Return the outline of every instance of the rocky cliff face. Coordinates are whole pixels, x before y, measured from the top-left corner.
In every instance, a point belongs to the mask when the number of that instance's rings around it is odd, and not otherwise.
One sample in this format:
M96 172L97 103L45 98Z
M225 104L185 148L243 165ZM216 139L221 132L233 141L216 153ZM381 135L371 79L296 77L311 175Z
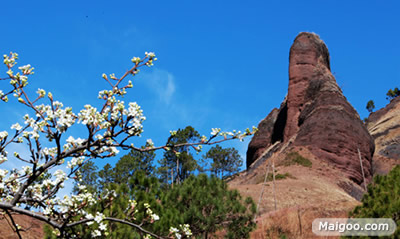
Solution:
M400 97L397 97L390 102L387 106L377 111L370 114L366 123L369 131L375 141L375 145L374 164L374 173L379 174L385 174L389 172L395 165L400 164Z
M331 167L339 169L343 176L360 185L363 181L358 151L360 151L365 177L368 183L372 175L372 159L374 152L374 141L355 110L346 99L343 94L330 70L330 59L328 50L325 44L316 34L303 32L299 34L295 39L290 51L289 62L289 81L288 94L279 109L274 109L259 125L259 130L250 142L247 153L247 169L258 166L256 162L265 160L268 156L268 151L282 152L290 146L306 147L317 159L329 163Z

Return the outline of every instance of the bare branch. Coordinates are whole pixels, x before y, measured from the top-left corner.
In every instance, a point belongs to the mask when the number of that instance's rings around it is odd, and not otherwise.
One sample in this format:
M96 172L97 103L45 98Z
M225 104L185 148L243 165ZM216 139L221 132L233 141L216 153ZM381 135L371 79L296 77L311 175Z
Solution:
M4 210L9 217L14 228L15 228L15 232L16 232L19 238L20 239L22 239L22 237L20 233L19 227L18 226L15 222L12 216L9 212L8 210Z

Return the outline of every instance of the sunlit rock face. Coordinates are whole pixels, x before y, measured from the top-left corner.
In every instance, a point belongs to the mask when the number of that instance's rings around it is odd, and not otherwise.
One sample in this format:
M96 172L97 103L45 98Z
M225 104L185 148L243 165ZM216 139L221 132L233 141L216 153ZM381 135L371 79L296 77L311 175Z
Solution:
M400 97L396 97L395 99L391 100L391 102L383 108L377 111L370 114L367 120L367 127L375 142L374 167L374 174L386 174L396 165L400 165Z
M363 181L358 151L360 151L365 176L367 183L372 177L372 159L374 152L374 141L355 110L346 99L330 70L330 61L329 52L325 44L316 34L303 32L296 37L290 49L289 62L289 81L288 94L279 109L275 109L264 119L259 123L259 130L254 136L249 145L247 153L247 167L252 168L254 162L272 148L276 152L279 147L281 152L289 145L296 146L305 146L320 160L327 162L333 167L338 168L345 176L360 185Z

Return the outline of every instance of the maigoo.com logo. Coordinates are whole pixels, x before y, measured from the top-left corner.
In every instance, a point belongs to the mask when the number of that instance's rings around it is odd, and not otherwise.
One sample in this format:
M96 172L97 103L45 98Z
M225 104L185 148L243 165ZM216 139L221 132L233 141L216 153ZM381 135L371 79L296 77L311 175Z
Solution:
M313 221L312 228L313 233L319 236L388 236L392 235L395 231L397 227L396 223L392 219L388 218L318 218Z

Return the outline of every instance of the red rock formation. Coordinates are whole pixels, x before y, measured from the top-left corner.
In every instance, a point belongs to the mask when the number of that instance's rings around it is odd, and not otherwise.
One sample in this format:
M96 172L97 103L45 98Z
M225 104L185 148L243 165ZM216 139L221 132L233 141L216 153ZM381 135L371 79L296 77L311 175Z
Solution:
M253 138L250 143L247 153L247 159L252 158L256 159L260 157L266 148L268 148L276 139L272 140L272 136L274 132L274 129L279 128L275 126L275 122L282 122L282 120L277 120L279 112L283 110L275 108L270 113L267 117L260 122L258 126L258 130ZM251 167L250 166L255 160L247 160L247 168ZM277 137L275 133L274 138ZM282 104L285 105L287 104Z
M290 50L289 65L289 85L287 98L282 104L279 110L275 109L259 124L259 130L250 142L247 154L247 166L251 168L251 164L263 155L265 150L277 141L282 142L281 151L289 145L298 146L306 146L318 159L329 163L333 167L339 168L345 177L361 185L363 181L358 153L359 148L362 157L365 176L368 183L372 174L372 158L374 151L374 143L373 139L360 119L358 114L345 98L330 71L329 52L323 41L316 35L312 33L300 33L296 38Z
M385 107L377 111L370 114L367 121L367 127L370 133L375 140L375 152L373 160L374 164L374 174L385 174L389 172L394 166L400 164L400 97L396 97Z

